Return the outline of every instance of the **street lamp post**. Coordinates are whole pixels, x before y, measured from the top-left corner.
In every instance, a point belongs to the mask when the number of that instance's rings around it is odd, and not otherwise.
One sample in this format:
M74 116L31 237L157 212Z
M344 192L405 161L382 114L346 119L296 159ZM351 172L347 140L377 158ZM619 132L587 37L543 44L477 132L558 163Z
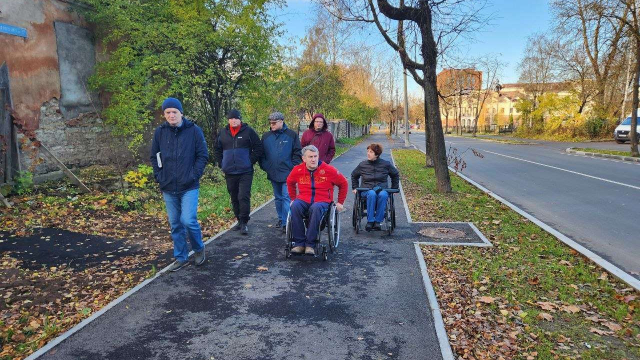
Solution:
M403 70L404 88L404 118L405 140L405 146L408 147L410 146L409 137L409 123L408 119L409 115L408 106L407 80L407 76L406 69Z

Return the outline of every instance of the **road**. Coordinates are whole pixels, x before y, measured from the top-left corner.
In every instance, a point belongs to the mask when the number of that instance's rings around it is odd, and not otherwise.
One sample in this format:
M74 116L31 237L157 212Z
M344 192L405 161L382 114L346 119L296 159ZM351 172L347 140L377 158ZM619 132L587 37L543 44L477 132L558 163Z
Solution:
M568 146L606 148L623 150L628 149L628 144L622 145L611 143L559 143L535 141L535 145L515 145L463 137L445 137L446 146L457 148L459 153L472 148L481 152L485 158L475 157L470 150L462 156L468 167L462 172L468 177L534 216L633 276L640 279L640 175L640 164L614 160L571 155L564 152ZM425 150L424 133L411 134L411 142L420 149Z

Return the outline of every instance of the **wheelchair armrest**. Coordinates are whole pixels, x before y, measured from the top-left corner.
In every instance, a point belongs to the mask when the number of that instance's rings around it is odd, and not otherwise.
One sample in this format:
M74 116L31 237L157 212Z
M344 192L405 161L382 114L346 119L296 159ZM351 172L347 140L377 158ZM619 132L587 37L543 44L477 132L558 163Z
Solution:
M359 187L354 190L357 190L358 192L367 191L371 190L371 188L367 188Z
M399 193L400 190L398 189L384 189L387 193L391 194L395 193Z

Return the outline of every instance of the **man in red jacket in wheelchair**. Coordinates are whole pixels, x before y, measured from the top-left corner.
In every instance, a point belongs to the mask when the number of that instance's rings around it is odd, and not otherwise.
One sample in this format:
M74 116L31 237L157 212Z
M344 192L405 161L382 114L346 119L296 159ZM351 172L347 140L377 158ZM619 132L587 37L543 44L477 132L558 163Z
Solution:
M319 160L319 153L317 148L311 144L302 148L302 157L303 163L298 165L293 168L287 179L287 184L289 195L292 200L290 209L292 237L296 245L291 249L291 253L313 255L315 254L314 245L323 215L328 209L334 197L333 192L335 186L339 187L338 200L335 207L339 212L344 209L343 204L346 198L348 190L348 183L346 178L334 167ZM304 217L307 213L309 217L308 229L305 235Z

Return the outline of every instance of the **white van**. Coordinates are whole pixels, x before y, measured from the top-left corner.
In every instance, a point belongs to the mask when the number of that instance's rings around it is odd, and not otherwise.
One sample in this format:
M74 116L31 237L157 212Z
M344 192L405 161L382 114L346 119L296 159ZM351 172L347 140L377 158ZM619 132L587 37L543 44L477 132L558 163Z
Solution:
M621 144L625 142L630 140L629 134L631 129L631 115L630 115L618 125L614 131L614 138L617 143ZM640 140L640 109L638 109L638 122L636 130L637 135Z

